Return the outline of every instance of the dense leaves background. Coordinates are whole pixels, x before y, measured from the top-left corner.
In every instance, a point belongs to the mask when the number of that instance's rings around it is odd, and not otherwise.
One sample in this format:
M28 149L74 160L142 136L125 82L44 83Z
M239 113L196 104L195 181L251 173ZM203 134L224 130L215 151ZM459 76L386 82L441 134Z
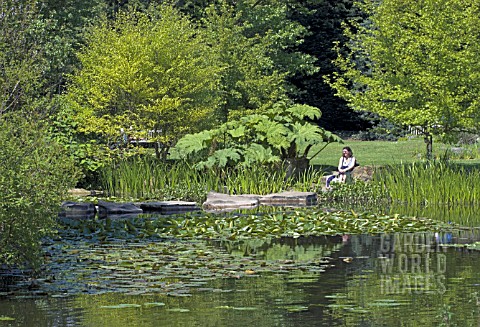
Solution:
M76 170L73 162L61 145L57 144L42 131L42 126L21 117L9 115L0 120L0 181L0 264L27 264L35 265L39 263L40 258L38 254L41 238L50 232L55 223L56 214L67 190L75 185Z

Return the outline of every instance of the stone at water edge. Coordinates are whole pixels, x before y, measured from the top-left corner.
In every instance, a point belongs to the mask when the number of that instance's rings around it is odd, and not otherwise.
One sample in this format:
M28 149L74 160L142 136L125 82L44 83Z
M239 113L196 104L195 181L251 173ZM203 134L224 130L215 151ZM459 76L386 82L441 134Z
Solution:
M357 166L359 167L355 167L351 173L351 178L352 176L353 181L359 181L368 182L372 180L375 169L373 166ZM323 190L325 191L326 181L326 180L329 175L324 175L320 180L321 185Z
M285 192L275 193L261 196L259 200L261 205L273 205L280 206L278 205L291 206L306 206L313 205L317 204L317 194L314 192L287 191L286 191Z
M89 190L81 188L74 188L69 190L68 189L68 193L73 196L76 197L94 196L103 195L103 191L93 190Z
M68 218L87 218L91 217L95 215L95 205L92 203L87 203L68 201L62 202L60 216Z
M246 209L258 207L259 204L258 195L232 195L210 191L207 195L207 199L202 206L204 210L213 210L211 211L223 210Z
M374 171L375 170L373 166L357 166L359 167L355 167L351 174L351 175L354 181L358 180L366 182L371 181L373 177Z
M120 203L108 202L100 200L98 202L98 212L100 217L104 217L113 214L117 215L130 214L139 214L143 213L143 210L132 203Z
M317 202L317 193L312 192L285 191L285 192L262 195L247 194L241 195L231 195L214 192L208 192L207 199L203 204L203 209L212 211L221 210L227 210L242 209L255 208L260 205L271 206L302 206L315 205Z
M201 210L200 209L195 202L181 201L153 201L151 202L142 202L137 205L145 212L158 212L168 214L186 212Z

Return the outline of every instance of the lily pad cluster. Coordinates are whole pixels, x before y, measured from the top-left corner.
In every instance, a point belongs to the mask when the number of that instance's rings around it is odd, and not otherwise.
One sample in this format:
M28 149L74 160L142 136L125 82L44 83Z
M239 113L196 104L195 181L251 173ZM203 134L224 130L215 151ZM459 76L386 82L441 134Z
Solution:
M133 217L77 220L64 220L56 238L44 243L46 263L39 279L28 281L22 287L39 295L66 296L79 293L94 294L116 292L130 294L164 294L174 296L190 296L191 289L207 288L211 281L224 278L250 278L262 275L292 272L301 272L311 276L317 275L330 266L329 253L324 253L315 257L300 260L274 259L259 256L255 253L234 253L222 244L232 242L245 242L328 235L393 233L401 232L439 231L453 228L452 226L428 219L395 215L391 216L349 211L325 211L317 207L274 211L261 213L189 213L178 215L142 215Z
M112 239L108 241L87 240L80 236L75 237L61 233L58 239L50 241L44 245L47 261L41 278L25 282L30 285L17 285L19 291L15 292L17 298L23 289L28 295L48 295L56 297L65 297L77 294L87 294L122 293L130 295L159 294L177 297L191 297L191 290L216 292L211 287L211 281L219 279L255 278L262 275L289 273L293 271L312 276L317 276L330 266L328 251L307 259L289 260L281 258L270 258L254 253L233 253L217 243L200 240L173 239L139 240ZM338 247L333 246L331 250L335 251Z
M358 213L351 211L326 211L316 208L303 208L298 210L286 211L281 211L259 214L235 214L189 213L180 215L148 217L144 216L122 219L88 220L67 222L66 227L75 234L79 233L88 238L103 240L110 238L155 238L176 237L216 239L256 238L287 236L291 237L348 234L370 234L404 232L439 231L453 228L451 225L426 218L411 217L396 215L380 215L366 212Z

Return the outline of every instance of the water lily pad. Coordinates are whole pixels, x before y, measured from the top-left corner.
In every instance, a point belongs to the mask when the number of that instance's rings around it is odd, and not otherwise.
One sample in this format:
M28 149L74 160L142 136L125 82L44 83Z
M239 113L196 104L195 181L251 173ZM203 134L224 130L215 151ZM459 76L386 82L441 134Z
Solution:
M54 294L50 296L53 298L66 298L72 296L71 294Z
M353 313L357 313L364 314L370 313L370 311L366 309L357 307L353 307L355 308L349 308L348 311Z
M325 298L341 299L346 298L346 295L340 294L334 294L332 295L326 295Z
M228 293L234 291L230 289L212 289L212 292L215 293Z
M172 309L167 309L167 311L171 312L186 313L191 311L189 309L179 308L170 308Z
M293 306L289 306L284 308L289 312L304 312L309 310L309 306L295 305Z
M334 308L348 309L352 309L353 307L353 305L343 304L330 304L328 305L327 306L327 307Z
M189 293L171 292L173 293L167 293L168 296L179 297L190 297L193 295Z
M161 302L147 302L149 303L144 303L143 306L148 307L161 307L165 306L165 303Z
M258 310L258 308L254 307L232 307L233 310L244 311L251 311Z
M391 307L403 305L409 304L404 302L399 302L395 300L389 299L381 299L371 303L368 303L368 306L374 306L387 307Z
M111 309L117 309L134 308L139 308L142 306L138 304L132 304L124 303L126 304L110 305L104 306L100 306L100 308Z

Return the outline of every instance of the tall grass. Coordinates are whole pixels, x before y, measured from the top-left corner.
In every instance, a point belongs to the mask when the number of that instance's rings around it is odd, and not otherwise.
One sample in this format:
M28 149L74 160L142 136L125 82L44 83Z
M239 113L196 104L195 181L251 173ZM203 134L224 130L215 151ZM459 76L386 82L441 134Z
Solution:
M221 184L220 175L206 172L201 173L195 170L185 163L179 164L174 164L162 162L157 160L143 157L136 157L120 161L109 167L103 169L100 173L100 184L105 192L109 195L122 198L143 199L151 199L172 200L177 199L194 201L206 194L205 190L220 190Z
M100 184L105 192L109 195L121 198L169 200L182 200L202 202L205 198L208 191L214 191L233 194L264 194L291 189L305 191L311 189L315 182L320 179L320 172L310 169L300 176L295 178L285 179L285 170L280 167L267 167L263 166L202 170L198 170L184 162L167 163L143 157L137 157L115 163L110 167L104 168L100 173Z
M384 188L387 196L394 202L406 204L439 205L474 205L480 203L480 172L477 168L468 170L461 166L441 161L433 161L431 162L418 162L409 164L388 166L378 171L375 176L375 180L381 184Z
M278 192L285 188L289 183L284 183L285 173L282 169L277 170L271 169L261 166L255 166L247 168L243 167L235 170L224 170L224 181L226 189L231 193L240 194L265 194L271 192Z

